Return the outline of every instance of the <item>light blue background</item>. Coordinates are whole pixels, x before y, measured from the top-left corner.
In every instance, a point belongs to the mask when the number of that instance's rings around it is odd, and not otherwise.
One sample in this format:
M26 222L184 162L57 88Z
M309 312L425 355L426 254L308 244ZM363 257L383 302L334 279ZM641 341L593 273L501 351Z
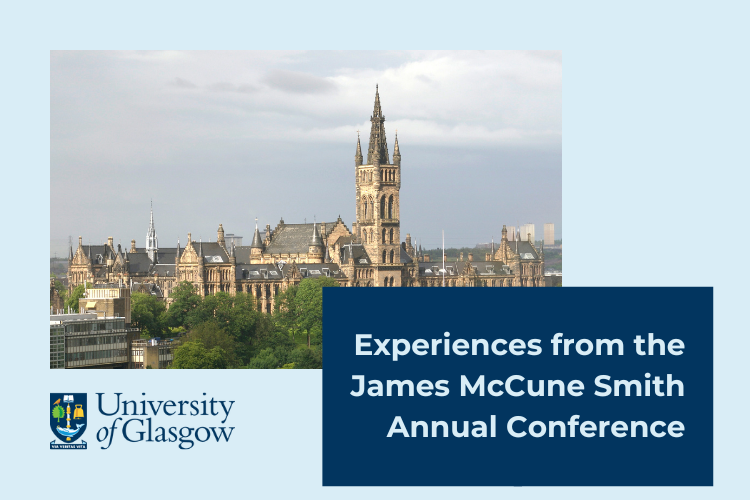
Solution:
M3 8L0 144L4 183L3 308L2 493L37 498L59 496L123 498L144 495L195 498L226 494L236 497L393 498L614 498L739 498L747 494L748 455L747 296L744 254L747 250L748 112L747 2L643 2L536 2L532 3L414 2L407 6L389 2L284 3L278 8L241 2L180 2L131 2L107 5L100 2L7 4ZM469 49L562 49L564 60L564 151L565 285L706 285L715 287L715 484L714 488L469 488L322 489L321 484L321 372L280 371L174 372L49 371L46 312L49 204L49 49L126 49L334 49L464 48ZM229 445L202 445L191 451L177 451L175 444L116 444L107 452L97 450L93 432L102 424L90 409L91 429L85 437L92 449L85 452L49 452L47 393L56 392L123 392L134 399L144 391L154 399L195 399L203 394L237 401L228 422L237 427Z

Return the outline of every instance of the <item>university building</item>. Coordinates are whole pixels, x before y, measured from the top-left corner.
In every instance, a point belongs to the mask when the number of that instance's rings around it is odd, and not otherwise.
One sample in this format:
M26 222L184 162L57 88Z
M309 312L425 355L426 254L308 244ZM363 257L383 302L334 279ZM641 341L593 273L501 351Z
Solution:
M392 157L389 151L379 93L376 89L366 161L358 136L354 160L354 176L356 219L349 228L340 217L336 221L307 224L288 224L282 219L273 229L268 223L262 233L257 224L250 246L235 245L235 239L227 240L220 223L215 242L194 241L189 232L186 244L170 248L159 247L152 212L145 247L138 248L134 239L129 250L114 246L112 236L105 245L84 245L81 236L76 250L69 249L68 281L70 289L84 282L97 283L124 282L134 290L148 286L147 291L168 300L172 288L184 280L192 283L200 295L245 292L254 295L259 311L272 312L277 294L308 277L328 276L346 287L490 286L495 287L544 287L544 247L537 248L532 234L510 239L504 225L501 242L479 261L470 254L466 260L442 263L430 262L429 257L413 245L409 233L402 239L400 228L400 198L402 161L397 135L394 140Z

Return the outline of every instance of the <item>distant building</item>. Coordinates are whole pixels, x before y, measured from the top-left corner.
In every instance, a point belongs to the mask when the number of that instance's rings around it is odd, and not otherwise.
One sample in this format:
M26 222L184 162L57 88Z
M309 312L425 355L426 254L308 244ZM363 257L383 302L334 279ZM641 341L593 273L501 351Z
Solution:
M529 241L533 242L536 241L535 236L535 225L532 223L529 223L522 225L520 229L520 233L519 237L520 241ZM529 233L530 235L530 240L529 237Z
M90 368L111 368L126 369L131 367L131 346L133 341L139 337L140 333L138 329L125 327L125 317L98 317L96 313L85 313L81 314L50 314L50 369Z
M555 241L554 234L554 223L544 223L544 244L548 246L553 246Z
M230 233L229 233L225 235L225 241L227 246L234 246L238 247L242 246L243 237L241 236Z
M149 339L136 339L132 344L131 353L132 351L132 368L137 369L143 369L147 368L154 369L165 369L172 365L175 343L171 340Z
M84 298L79 299L79 312L96 313L98 318L107 317L121 317L125 318L125 324L129 326L131 322L131 300L130 289L121 283L101 283L87 289Z
M270 313L274 308L277 295L307 277L327 276L346 287L497 286L532 287L543 286L544 253L542 248L535 248L533 224L527 224L518 238L511 227L511 239L504 225L500 244L481 259L462 260L450 266L434 266L420 248L414 247L409 233L402 241L400 230L400 190L402 179L402 160L397 135L394 139L392 156L389 152L379 94L376 86L369 141L365 156L358 134L353 164L355 219L349 228L339 216L336 221L290 224L281 219L274 229L267 223L263 233L257 224L249 247L238 243L238 235L229 239L219 223L216 242L195 241L189 232L186 245L167 248L159 246L152 214L147 235L146 248L137 248L133 239L128 253L110 237L105 245L84 245L80 236L76 251L70 245L68 275L70 289L86 281L97 283L122 281L132 287L151 283L148 293L162 297L169 306L171 289L183 280L191 283L200 295L251 293L259 310Z

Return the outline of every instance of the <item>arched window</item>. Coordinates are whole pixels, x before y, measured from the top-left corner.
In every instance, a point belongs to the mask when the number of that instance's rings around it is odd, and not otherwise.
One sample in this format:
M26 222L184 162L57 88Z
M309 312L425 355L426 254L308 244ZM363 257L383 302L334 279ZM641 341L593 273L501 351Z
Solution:
M390 263L394 263L394 250L391 250L390 253Z
M394 218L393 216L394 200L392 194L389 198L388 205L388 218L390 219Z
M390 277L390 287L393 287L394 285L394 277Z
M382 243L385 244L386 242L386 231L385 227L382 231Z
M393 244L393 235L394 237L393 229L390 229L390 236L389 240L390 244Z
M387 287L388 287L388 277L385 277L384 280L384 286Z
M368 207L367 200L365 199L362 204L363 216L364 219L367 219L367 211Z
M371 229L369 233L369 242L372 243L374 242L373 234L373 230Z
M370 216L371 218L374 217L374 202L372 198L370 198Z
M385 213L386 205L386 198L384 194L381 198L380 203L380 216L381 218L385 218L386 212Z
M384 249L382 256L382 263L386 263L387 262L386 259L386 252Z

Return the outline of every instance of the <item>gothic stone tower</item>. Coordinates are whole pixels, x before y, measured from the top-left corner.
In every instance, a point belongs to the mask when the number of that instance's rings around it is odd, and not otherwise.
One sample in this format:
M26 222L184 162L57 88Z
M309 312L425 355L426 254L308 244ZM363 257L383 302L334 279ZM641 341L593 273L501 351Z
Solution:
M393 163L390 163L384 126L385 118L382 112L377 85L373 115L371 117L371 128L367 159L367 164L363 164L363 159L359 137L355 157L356 199L356 236L364 246L372 261L377 267L375 279L376 286L401 286L399 199L399 193L401 182L401 160L397 138L394 147Z

